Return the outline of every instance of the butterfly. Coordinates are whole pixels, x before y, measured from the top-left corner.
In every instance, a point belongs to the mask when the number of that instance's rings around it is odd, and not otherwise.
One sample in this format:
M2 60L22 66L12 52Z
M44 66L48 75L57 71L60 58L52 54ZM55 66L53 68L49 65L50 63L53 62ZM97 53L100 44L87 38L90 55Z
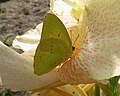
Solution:
M70 29L72 28L68 29L69 31L69 34L68 32L61 20L55 15L51 13L48 13L44 18L43 26L41 36L40 43L39 43L37 48L36 51L34 58L34 73L38 75L42 75L49 72L53 69L60 64L64 62L69 58L71 57L74 50L76 50L74 46L72 46L72 42L70 36L72 30ZM78 35L77 34L77 38L74 38L73 41L77 41L75 40L80 36ZM77 30L77 28L74 29ZM76 36L72 36L74 37Z

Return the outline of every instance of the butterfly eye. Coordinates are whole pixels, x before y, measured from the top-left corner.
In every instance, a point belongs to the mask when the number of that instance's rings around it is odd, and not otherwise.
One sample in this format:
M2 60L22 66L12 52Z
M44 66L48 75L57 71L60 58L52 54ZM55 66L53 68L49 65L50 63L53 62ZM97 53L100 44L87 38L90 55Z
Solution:
M76 48L72 46L72 51L76 50L74 49Z

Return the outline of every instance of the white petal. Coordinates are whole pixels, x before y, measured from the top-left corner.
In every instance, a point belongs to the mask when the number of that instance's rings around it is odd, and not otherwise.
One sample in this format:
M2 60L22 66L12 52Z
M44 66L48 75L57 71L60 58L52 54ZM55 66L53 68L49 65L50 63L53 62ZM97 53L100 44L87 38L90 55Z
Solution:
M21 36L17 36L15 40L13 42L13 47L22 49L24 51L28 51L34 48L35 50L37 46L41 37L42 27L42 23L40 24L35 28L37 29L32 29L27 32L23 35Z
M78 54L73 60L68 62L62 66L60 72L61 80L62 80L68 83L74 84L85 83L90 83L95 81L93 80L101 80L108 79L112 77L120 75L120 8L119 3L120 5L120 0L91 0L90 4L87 7L86 13L83 14L83 18L81 19L80 23L83 23L84 29L85 38L82 46L79 53Z
M84 44L81 51L78 56L87 67L87 69L92 78L99 80L105 79L109 79L108 78L120 75L120 42L120 5L119 7L120 1L118 0L104 0L106 1L100 0L92 0L90 5L86 8L88 9L87 22L85 28L86 39L84 40Z
M47 74L40 76L38 76L34 74L33 65L33 58L30 58L30 57L26 55L27 56L19 54L16 52L12 50L6 46L2 43L0 41L0 75L2 80L2 84L6 86L6 87L16 91L17 90L30 90L43 87L52 83L53 84L54 82L58 82L59 80L58 75L56 71L57 70L54 70Z
M53 2L51 3L53 3L51 7L53 7L52 10L56 15L67 14L69 14L72 7L65 3L64 1L60 0L52 0Z

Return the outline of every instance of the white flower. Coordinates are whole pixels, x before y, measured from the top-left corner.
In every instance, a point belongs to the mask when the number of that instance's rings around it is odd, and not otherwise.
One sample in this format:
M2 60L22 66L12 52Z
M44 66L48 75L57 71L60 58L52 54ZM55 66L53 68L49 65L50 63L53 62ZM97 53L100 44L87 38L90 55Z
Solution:
M120 31L120 27L118 26L120 23L119 19L120 13L119 11L120 7L119 5L120 1L116 0L110 0L112 1L106 0L107 1L97 0L62 0L57 0L53 2L50 4L54 6L51 9L62 21L68 30L69 34L70 34L69 30L72 30L72 34L74 35L78 33L82 36L76 41L76 45L80 50L80 52L72 60L63 65L59 72L60 72L60 78L65 82L74 84L95 82L93 81L95 80L101 80L108 79L112 77L120 75L120 71L119 46L119 41L120 35L118 35ZM74 11L80 12L82 13L76 15ZM69 70L65 71L67 67L67 70L69 67ZM71 35L71 39L74 39ZM77 27L81 27L79 28L77 30ZM79 19L78 16L78 15L79 15ZM74 70L72 69L75 68Z
M100 0L74 0L74 2L71 0L57 0L50 4L55 5L51 9L62 21L66 27L70 35L70 30L72 30L73 34L77 33L77 35L79 31L80 36L76 42L76 46L79 48L79 52L76 53L74 59L73 57L71 61L69 61L65 64L59 69L59 72L56 72L56 70L42 76L36 76L33 72L33 58L36 47L39 42L41 31L42 25L31 30L26 34L25 35L16 37L15 41L14 41L13 45L18 47L24 50L25 52L21 55L4 46L1 42L0 45L0 73L2 81L2 83L11 88L15 90L25 89L28 90L38 88L41 83L41 82L48 83L46 84L51 83L59 80L59 79L63 81L64 82L73 84L88 83L94 82L97 80L101 80L108 79L112 77L120 75L120 50L119 52L120 46L120 26L119 28L120 22L120 8L119 3L120 5L120 0L104 0L106 1ZM45 81L47 77L51 77L49 76L54 77L49 81ZM74 42L73 38L70 39ZM63 6L64 4L65 8L60 6ZM77 11L80 14L76 14ZM81 1L82 3L78 2ZM68 8L68 10L65 9ZM51 75L54 74L54 76Z
M93 82L93 80L101 80L108 79L112 77L120 75L120 53L119 49L120 45L120 34L119 36L120 30L120 26L119 28L120 22L119 18L120 16L120 5L119 7L120 1L118 0L104 0L106 1L100 0L92 0L87 4L85 6L85 13L84 10L82 15L80 15L78 27L82 25L82 28L83 30L77 32L81 32L81 34L84 34L81 39L84 39L79 42L82 45L78 46L80 49L79 53L70 61L63 65L60 71L61 74L60 75L63 81L69 83L73 84L86 83Z
M55 82L59 81L59 79L57 75L56 70L54 70L51 72L42 76L38 76L34 74L33 65L33 57L31 57L28 55L19 54L3 44L3 43L0 42L0 74L3 86L4 84L5 86L5 87L9 88L15 91L16 90L31 90L43 87L52 83Z

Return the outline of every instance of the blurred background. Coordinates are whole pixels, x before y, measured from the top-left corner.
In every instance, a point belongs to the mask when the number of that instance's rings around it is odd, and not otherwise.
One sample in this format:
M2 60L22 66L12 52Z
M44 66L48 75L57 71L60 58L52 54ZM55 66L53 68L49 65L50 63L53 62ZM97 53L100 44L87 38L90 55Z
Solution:
M1 41L5 44L10 47L12 44L13 39L18 35L22 35L23 34L29 30L34 28L40 23L43 21L43 18L46 12L47 13L49 10L49 0L0 0L0 41ZM7 89L3 86L0 86L0 96L28 96L28 92L25 91L13 92L9 89ZM16 49L16 51L20 52L21 51Z
M21 35L25 33L27 31L36 27L36 25L37 25L42 22L43 18L45 14L45 13L49 11L49 0L0 0L0 41L4 42L6 45L11 46L12 42L12 41L15 37L17 35Z

